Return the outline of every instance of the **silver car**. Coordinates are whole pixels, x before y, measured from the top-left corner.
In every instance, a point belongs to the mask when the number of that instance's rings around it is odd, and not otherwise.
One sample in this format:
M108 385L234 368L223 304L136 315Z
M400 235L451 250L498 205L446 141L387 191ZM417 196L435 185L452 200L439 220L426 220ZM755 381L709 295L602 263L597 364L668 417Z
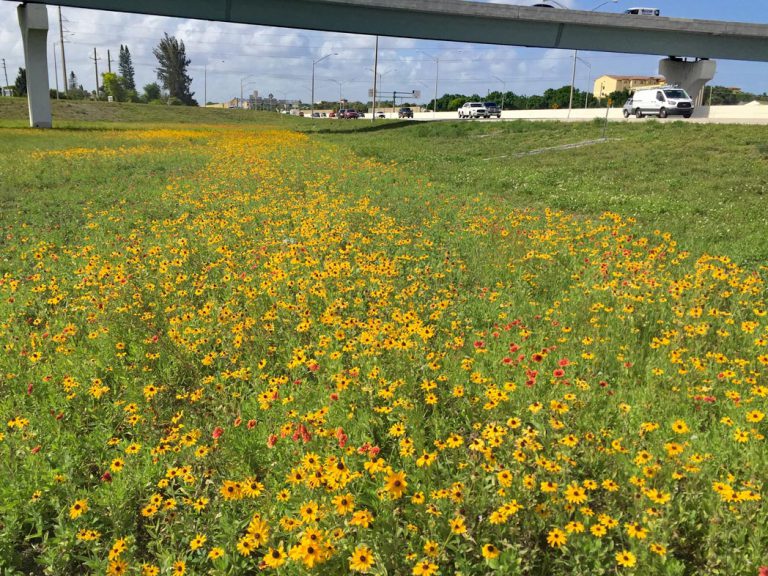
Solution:
M629 98L626 102L623 107L623 114L624 118L628 118L631 115L635 113L635 111L633 108L633 99Z

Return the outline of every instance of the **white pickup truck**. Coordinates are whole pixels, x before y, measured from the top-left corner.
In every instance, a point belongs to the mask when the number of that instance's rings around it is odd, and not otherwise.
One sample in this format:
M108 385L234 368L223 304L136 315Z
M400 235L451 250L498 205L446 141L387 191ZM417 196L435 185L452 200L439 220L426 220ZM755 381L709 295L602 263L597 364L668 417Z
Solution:
M483 102L466 102L463 106L458 109L458 116L460 119L467 118L475 118L488 117L488 113Z

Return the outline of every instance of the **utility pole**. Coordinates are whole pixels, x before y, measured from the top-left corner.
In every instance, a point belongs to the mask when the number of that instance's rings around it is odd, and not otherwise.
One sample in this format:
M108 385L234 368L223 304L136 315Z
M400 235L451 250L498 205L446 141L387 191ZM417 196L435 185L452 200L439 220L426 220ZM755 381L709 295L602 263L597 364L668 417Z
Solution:
M94 62L95 69L96 89L96 100L99 100L99 92L98 69L98 63L99 57L97 57L96 49L94 46L94 54L92 58Z
M373 82L372 109L371 122L375 122L376 110L376 96L378 87L376 82L377 78L378 54L379 37L377 34L375 42L375 52L373 73L374 77Z
M578 55L578 50L574 50L573 57L572 79L571 83L569 101L568 115L569 119L572 108L573 104L573 100L575 80L576 70L576 66Z
M9 85L8 80L6 64L6 61L3 57L2 62L4 71L5 79L5 83L4 87ZM2 95L4 96L5 94L4 89ZM711 96L710 99L711 101Z
M109 49L107 50L108 56L108 72L111 73L111 58L110 51Z
M68 91L68 82L66 62L65 55L64 40L61 8L59 5L58 9L58 13L60 30L60 41L62 62L64 85L64 92L67 93Z
M56 87L56 99L59 100L59 89L58 74L57 65L56 48L56 44L54 41L53 48L54 71L54 75Z

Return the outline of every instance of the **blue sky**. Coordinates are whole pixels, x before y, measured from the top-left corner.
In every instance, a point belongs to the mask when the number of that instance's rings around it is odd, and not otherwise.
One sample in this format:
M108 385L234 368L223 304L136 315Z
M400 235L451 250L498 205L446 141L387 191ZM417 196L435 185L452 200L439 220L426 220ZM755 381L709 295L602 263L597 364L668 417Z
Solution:
M241 85L245 93L273 94L278 98L310 100L312 61L328 54L335 54L316 65L315 99L366 99L372 76L374 38L367 36L262 27L64 8L67 69L74 70L86 90L95 88L95 72L91 57L96 47L101 72L107 69L107 49L111 54L115 69L120 43L130 46L139 87L155 80L153 48L166 31L185 42L194 89L197 100L223 101L240 95ZM504 88L524 95L571 84L572 51L550 50L391 38L379 39L379 71L384 92L420 90L424 102L434 94L435 58L439 58L439 93L483 94ZM621 0L601 6L599 11L618 12L635 5L659 8L666 17L738 21L768 24L768 0ZM586 90L602 74L657 75L659 57L589 52L579 52L576 86ZM768 92L768 63L720 61L714 83L758 93ZM15 2L0 1L0 58L6 59L9 81L13 84L18 68L24 65ZM49 7L49 50L51 87L55 86L52 43L59 41L57 8ZM574 9L591 10L601 0L560 0L561 4ZM498 3L531 5L534 0L494 0ZM61 85L60 50L57 45L57 63Z

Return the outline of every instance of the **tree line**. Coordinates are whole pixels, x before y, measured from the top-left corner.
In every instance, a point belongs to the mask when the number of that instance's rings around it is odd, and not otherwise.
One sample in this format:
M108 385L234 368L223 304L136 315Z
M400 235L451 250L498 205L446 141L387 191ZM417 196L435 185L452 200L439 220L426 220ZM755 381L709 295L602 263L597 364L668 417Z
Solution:
M152 53L159 62L155 70L158 81L146 84L140 94L135 83L135 73L129 47L121 44L118 59L118 71L101 74L102 79L98 91L88 91L84 89L76 73L72 70L67 79L66 90L57 94L55 90L51 90L51 97L74 99L106 99L110 96L113 101L173 104L198 106L193 94L190 90L192 79L187 72L191 60L187 58L184 42L166 33ZM25 68L20 68L12 89L15 96L25 96L27 92L26 72Z
M136 90L133 67L129 47L121 45L118 66L119 74L109 72L102 75L103 80L102 84L104 93L115 101L122 102L126 101L198 106L193 94L190 90L192 79L187 72L191 61L186 55L186 49L183 41L166 34L152 51L159 65L155 68L158 81L145 85L140 96Z
M539 95L525 95L517 94L511 91L492 91L483 96L476 94L469 95L459 94L445 94L437 100L437 111L457 111L465 102L494 102L505 110L559 109L568 108L571 101L571 85L558 88L552 88ZM583 91L577 88L573 90L572 108L598 108L607 106L609 99L613 106L622 106L631 94L627 91L614 92L602 98L595 98L591 92ZM433 99L425 106L429 110L434 110L435 100Z
M510 91L505 92L497 91L489 92L486 96L457 94L445 94L437 100L437 111L456 111L466 102L494 102L506 110L555 109L569 108L571 86L567 85L559 88L546 90L543 94L527 96L516 94ZM705 91L705 103L710 105L710 89L711 91L711 105L727 105L738 104L755 100L768 102L768 94L764 93L760 95L721 86L713 86ZM572 108L600 108L608 106L609 100L612 107L622 107L632 93L627 90L613 92L602 98L596 98L591 92L574 89ZM433 98L427 106L427 110L433 110L435 102Z
M152 51L158 63L155 69L158 81L146 84L140 94L135 84L135 74L129 47L121 44L118 61L118 72L103 72L101 85L98 91L86 91L73 70L68 75L66 91L57 93L51 89L51 97L78 99L111 97L113 101L173 104L198 106L190 89L192 80L187 71L191 61L186 55L186 49L183 41L166 34ZM631 94L628 90L614 92L602 98L596 98L590 92L574 89L571 102L571 87L569 85L547 90L543 94L526 96L509 91L492 91L485 95L445 94L436 100L437 111L457 111L465 102L482 101L493 101L506 110L556 109L568 108L570 104L574 108L601 108L607 106L622 107ZM755 94L724 86L710 86L705 93L704 103L714 105L732 105L753 101L768 102L768 93ZM10 88L16 96L26 96L26 69L20 67L15 82ZM367 111L372 103L350 102L347 107ZM338 108L339 102L322 102L318 108ZM393 107L392 101L381 101L376 104L381 107ZM433 98L426 106L426 110L433 110L436 102ZM402 106L415 106L415 103L401 102Z

